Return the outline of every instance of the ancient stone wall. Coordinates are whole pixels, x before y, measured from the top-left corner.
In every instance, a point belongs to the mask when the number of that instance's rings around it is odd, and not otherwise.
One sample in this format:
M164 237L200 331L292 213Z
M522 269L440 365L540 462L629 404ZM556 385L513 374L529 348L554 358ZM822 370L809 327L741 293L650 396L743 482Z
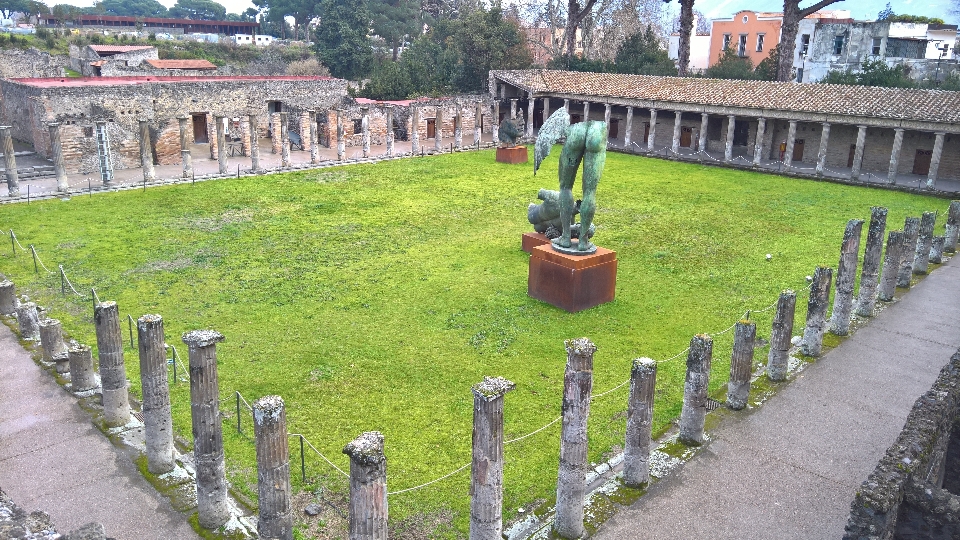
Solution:
M65 77L64 67L70 67L69 58L62 56L55 56L34 48L25 49L9 48L0 49L0 78L27 77Z

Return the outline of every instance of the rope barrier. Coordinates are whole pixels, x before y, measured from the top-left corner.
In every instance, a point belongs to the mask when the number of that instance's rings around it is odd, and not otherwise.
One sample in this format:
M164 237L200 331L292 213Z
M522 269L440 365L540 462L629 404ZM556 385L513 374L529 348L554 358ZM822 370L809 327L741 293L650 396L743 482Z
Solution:
M65 282L76 295L82 298L86 299L86 297L77 291L73 285L70 281L65 272L62 265L59 265L59 269L61 270L61 274L64 278Z
M349 479L349 474L345 472L338 467L318 450L314 446L306 437L301 434L297 433L290 433L287 437L302 437L302 440L318 455L328 464L337 471Z
M252 412L253 410L251 406L238 390L236 393L238 398L240 399L242 403L246 406L248 410Z
M387 493L387 495L395 495L405 493L411 491L418 490L440 481L450 477L462 471L471 465L471 463L467 463L459 468L441 477L426 483L413 487Z
M54 272L50 271L41 260L34 247L31 244L31 250L36 259L41 267L47 272L50 274L54 274Z
M29 251L21 245L13 230L11 229L10 233L14 240L17 246L23 251Z

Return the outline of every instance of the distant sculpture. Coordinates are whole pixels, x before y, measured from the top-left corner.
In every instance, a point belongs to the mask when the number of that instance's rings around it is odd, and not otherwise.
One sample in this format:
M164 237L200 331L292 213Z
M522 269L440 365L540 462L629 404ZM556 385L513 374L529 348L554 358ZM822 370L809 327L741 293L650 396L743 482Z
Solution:
M537 196L543 202L539 204L531 203L528 207L528 221L533 225L536 232L543 233L550 239L559 238L562 230L560 200L560 191L540 189ZM571 226L571 238L579 238L580 232L580 225L574 222ZM574 215L578 214L581 202L579 199L575 204ZM592 224L586 237L592 237L596 229Z
M554 144L562 137L566 138L560 157L559 170L559 197L561 236L551 241L555 251L573 255L588 255L596 252L597 248L588 238L580 237L575 245L572 240L573 218L577 209L572 190L581 161L585 164L582 177L583 197L580 207L580 230L590 231L596 208L596 189L604 166L606 154L607 126L604 121L586 121L571 125L569 113L561 107L540 128L535 147L535 174L543 160L548 156Z
M522 131L517 120L513 119L509 119L502 122L499 127L498 136L500 142L510 146L516 146L517 142L522 135Z

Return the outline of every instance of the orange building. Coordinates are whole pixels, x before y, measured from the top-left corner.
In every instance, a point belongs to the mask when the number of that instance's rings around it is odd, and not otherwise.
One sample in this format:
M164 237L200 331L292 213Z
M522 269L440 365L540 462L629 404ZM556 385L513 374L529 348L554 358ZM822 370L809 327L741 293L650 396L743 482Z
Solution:
M721 18L712 20L709 65L714 65L719 59L724 49L730 46L739 56L749 58L755 66L769 55L770 50L779 43L783 16L782 13L766 12L757 12L745 10L737 13L730 18Z

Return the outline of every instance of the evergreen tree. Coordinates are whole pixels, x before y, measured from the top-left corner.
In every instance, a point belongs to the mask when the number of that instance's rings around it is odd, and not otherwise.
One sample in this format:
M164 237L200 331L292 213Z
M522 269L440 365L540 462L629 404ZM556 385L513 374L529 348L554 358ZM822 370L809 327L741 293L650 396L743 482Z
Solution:
M176 4L170 8L169 13L170 17L198 20L223 20L226 14L226 8L222 5L212 0L177 0Z
M780 57L780 46L779 44L770 50L768 56L759 63L758 63L754 72L758 80L777 81L777 73Z
M532 59L525 43L525 38L517 23L504 18L502 9L495 3L490 9L480 9L471 12L458 23L459 29L454 35L454 42L462 68L457 85L460 91L484 91L488 82L488 74L490 70L500 70L523 69L531 65Z
M648 25L645 31L638 32L625 40L618 49L615 62L615 68L620 73L675 76L678 72L676 65L669 57L667 51L663 50L659 39L653 30L652 26Z
M747 57L741 57L735 52L733 48L729 47L723 51L719 61L705 70L705 76L709 78L728 79L736 79L751 80L757 78L751 60Z
M333 76L350 80L360 80L368 75L372 65L373 55L370 41L367 35L371 18L363 0L323 0L320 9L322 22L317 32L315 48L320 61L329 68Z
M419 34L420 26L419 15L419 3L413 0L370 0L368 5L372 16L372 23L373 32L382 38L392 50L392 61L397 61L399 48L408 36Z

